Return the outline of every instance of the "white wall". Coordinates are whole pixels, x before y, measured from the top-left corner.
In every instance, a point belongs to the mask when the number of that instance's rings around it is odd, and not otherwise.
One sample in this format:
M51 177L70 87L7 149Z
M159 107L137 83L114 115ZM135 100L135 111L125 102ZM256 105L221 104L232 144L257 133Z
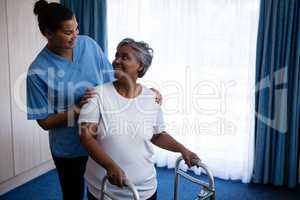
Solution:
M0 110L1 115L0 118L0 158L1 162L0 167L0 182L12 177L14 173L13 169L12 138L11 116L10 91L9 66L8 50L8 44L7 37L8 39L7 30L6 7L6 2L2 0L0 2L0 56L1 64L0 71L1 69L0 76L0 99L1 97Z
M42 49L46 42L40 33L38 27L36 17L33 13L33 7L35 0L0 0L0 58L1 62L0 73L0 96L1 100L0 107L0 179L0 195L17 186L53 168L54 167L49 150L48 138L48 134L39 127L35 121L30 121L26 119L26 111L25 107L26 103L25 93L26 83L25 79L27 70L37 53Z

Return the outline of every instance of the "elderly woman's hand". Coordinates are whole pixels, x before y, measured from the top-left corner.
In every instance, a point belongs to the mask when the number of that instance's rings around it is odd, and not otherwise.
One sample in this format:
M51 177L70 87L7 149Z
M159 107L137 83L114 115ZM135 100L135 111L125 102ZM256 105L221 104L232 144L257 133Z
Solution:
M107 168L107 177L110 183L118 186L121 187L125 186L126 180L126 175L124 171L116 164L115 164L111 165L111 166Z
M157 104L162 105L162 96L160 92L154 88L150 88L155 94L156 98L155 99L156 103L159 103Z
M195 165L197 164L193 161L198 160L200 160L200 158L193 152L185 148L181 151L182 156L185 161L185 163L189 166L187 167L191 167Z

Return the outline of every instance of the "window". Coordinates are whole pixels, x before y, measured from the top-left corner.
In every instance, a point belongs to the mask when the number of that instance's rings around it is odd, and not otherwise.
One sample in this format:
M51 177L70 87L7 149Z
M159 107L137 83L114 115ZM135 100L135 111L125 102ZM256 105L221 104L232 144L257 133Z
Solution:
M127 37L145 41L154 49L154 58L153 63L146 75L140 82L160 90L164 98L163 103L163 109L170 134L195 151L212 170L217 177L228 179L238 179L248 182L251 176L253 161L254 136L253 125L254 95L253 91L255 82L255 53L258 21L259 5L259 0L108 0L108 26L109 58L113 59L118 42ZM156 149L156 161L159 166L174 166L177 155L172 153Z

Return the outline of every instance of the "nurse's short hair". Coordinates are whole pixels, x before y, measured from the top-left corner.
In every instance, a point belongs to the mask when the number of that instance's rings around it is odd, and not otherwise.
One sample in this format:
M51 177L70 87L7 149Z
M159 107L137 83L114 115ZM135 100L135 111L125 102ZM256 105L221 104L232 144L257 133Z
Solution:
M139 71L138 76L139 78L143 77L149 68L152 62L153 56L153 49L146 43L142 41L136 41L133 39L129 38L125 38L118 44L117 48L119 48L126 45L130 46L131 48L135 50L135 56L139 63L140 62L142 64L143 68L143 70Z

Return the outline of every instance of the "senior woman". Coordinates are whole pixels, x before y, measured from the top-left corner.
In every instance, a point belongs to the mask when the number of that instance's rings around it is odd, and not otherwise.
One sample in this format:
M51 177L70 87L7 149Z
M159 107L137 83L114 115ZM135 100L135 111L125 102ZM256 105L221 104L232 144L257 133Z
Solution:
M175 152L180 152L188 165L191 166L191 161L198 156L179 143L166 132L161 107L154 102L155 94L149 89L141 84L137 83L137 79L143 77L151 64L153 51L146 43L127 38L119 43L113 64L117 80L112 83L106 83L95 88L96 95L87 103L83 106L78 121L81 127L80 136L82 143L86 148L90 155L86 169L85 176L88 186L88 196L90 200L94 199L98 199L101 193L101 181L106 174L111 184L108 185L108 190L119 199L132 199L131 193L121 188L125 183L125 179L129 178L136 187L141 199L148 200L156 199L157 182L156 173L152 159L153 153L152 144L167 150Z

